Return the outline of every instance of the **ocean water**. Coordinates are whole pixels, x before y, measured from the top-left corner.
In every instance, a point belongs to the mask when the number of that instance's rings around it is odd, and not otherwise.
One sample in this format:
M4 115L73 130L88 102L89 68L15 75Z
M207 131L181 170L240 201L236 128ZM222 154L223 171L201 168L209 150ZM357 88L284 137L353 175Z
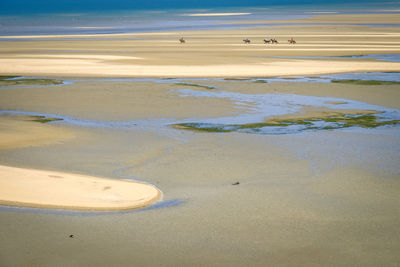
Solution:
M244 27L249 25L221 25L221 23L233 21L274 20L302 18L320 14L377 13L391 13L395 12L400 13L400 3L392 2L361 1L355 0L344 3L337 1L328 1L323 4L319 1L261 1L257 0L247 1L199 1L135 1L122 0L108 1L99 1L83 0L72 5L71 1L61 0L54 3L48 0L31 1L25 0L14 1L8 0L0 0L0 35L36 35L59 34L94 34L175 31L202 29L218 29ZM199 13L247 13L229 16L188 16Z

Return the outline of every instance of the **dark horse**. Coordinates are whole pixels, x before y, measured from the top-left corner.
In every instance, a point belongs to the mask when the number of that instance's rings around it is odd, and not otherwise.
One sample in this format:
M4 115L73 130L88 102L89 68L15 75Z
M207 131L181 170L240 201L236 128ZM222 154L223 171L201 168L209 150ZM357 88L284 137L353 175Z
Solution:
M243 42L246 44L250 44L251 41L248 39L243 39Z
M181 44L186 42L185 41L183 38L184 37L180 38L179 40Z
M288 39L289 44L296 44L296 42L292 37L289 41Z
M264 43L267 44L278 44L278 41L276 39L272 39L272 38L268 40L264 39Z

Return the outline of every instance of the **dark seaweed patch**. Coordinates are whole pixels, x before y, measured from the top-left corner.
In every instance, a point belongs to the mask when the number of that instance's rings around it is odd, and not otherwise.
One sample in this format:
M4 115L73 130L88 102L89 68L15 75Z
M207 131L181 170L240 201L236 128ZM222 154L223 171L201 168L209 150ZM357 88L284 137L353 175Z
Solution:
M390 81L369 80L359 80L353 79L337 80L335 79L330 81L333 83L349 84L360 85L391 85L400 84L400 82Z
M242 131L256 133L263 133L262 128L269 127L275 127L302 126L302 131L309 130L331 130L352 127L373 128L390 125L396 125L400 124L400 120L382 120L382 118L372 114L360 114L358 115L335 115L322 118L318 118L288 119L274 119L273 121L256 123L242 124L222 124L200 123L182 123L173 125L174 128L195 131L220 133Z

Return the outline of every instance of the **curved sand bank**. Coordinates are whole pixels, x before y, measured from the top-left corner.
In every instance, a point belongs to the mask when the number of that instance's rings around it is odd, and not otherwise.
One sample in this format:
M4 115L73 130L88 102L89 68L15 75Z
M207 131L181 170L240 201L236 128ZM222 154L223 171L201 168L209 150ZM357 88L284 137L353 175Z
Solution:
M396 62L364 62L301 60L284 60L272 62L262 62L255 64L230 64L208 65L126 65L101 62L95 60L55 59L56 60L44 59L0 59L0 74L14 75L16 72L19 75L40 76L89 77L157 77L200 78L252 77L296 76L327 74L351 72L392 72L400 70L400 63Z
M118 210L125 210L139 208L149 205L159 200L161 196L161 192L153 186L136 182L121 180L101 178L90 176L49 171L17 168L0 165L0 204L14 206L66 209L73 210L101 210L105 211Z

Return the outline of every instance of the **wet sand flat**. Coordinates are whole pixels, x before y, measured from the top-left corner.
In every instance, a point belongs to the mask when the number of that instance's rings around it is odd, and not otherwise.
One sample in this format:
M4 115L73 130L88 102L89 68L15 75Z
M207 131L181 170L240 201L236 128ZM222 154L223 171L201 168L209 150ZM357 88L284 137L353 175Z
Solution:
M223 99L210 99L202 100L190 98L181 98L179 102L176 102L178 94L170 91L182 88L197 88L192 86L187 86L183 84L168 83L168 79L163 83L152 82L106 81L91 80L79 82L79 80L73 84L56 87L40 87L25 89L8 88L0 90L0 104L3 109L32 111L48 113L56 113L67 116L98 120L111 120L109 121L144 119L159 118L181 118L189 116L195 117L198 114L208 117L229 115L229 113L234 111L232 101ZM202 84L202 82L198 82L194 84ZM58 100L63 98L63 102Z
M2 115L0 119L0 149L13 149L21 147L38 146L49 144L60 143L69 139L74 138L74 134L70 131L61 128L37 123L32 121L34 119L23 116Z
M222 91L245 95L284 94L319 95L321 103L328 101L333 108L345 106L344 102L363 101L376 105L398 109L397 94L398 85L363 86L346 84L281 82L257 83L249 81L185 80L179 83L209 85L217 89L211 89L150 81L76 81L72 84L30 88L9 88L0 90L1 107L11 110L22 110L103 122L132 121L135 125L109 127L77 125L64 121L44 123L20 120L17 127L25 128L23 122L38 126L38 133L53 129L62 130L53 134L59 142L41 143L37 146L9 147L0 151L0 162L4 165L25 168L121 179L136 179L156 185L163 193L163 199L148 208L134 211L103 213L68 212L53 210L2 207L0 214L2 245L0 257L4 265L28 265L52 266L61 262L66 266L122 265L155 266L197 265L218 266L269 266L346 266L353 265L374 266L378 265L395 266L399 260L398 253L399 196L398 153L399 136L398 127L305 132L297 134L268 135L240 133L206 133L177 130L167 125L173 121L197 118L211 119L242 114L252 114L254 107L251 103L238 104L230 99L211 97L182 97L178 90L187 89L198 94L217 94ZM138 99L148 102L147 113L142 112ZM0 115L16 123L26 114L16 119L9 115ZM98 103L108 103L108 108L102 112ZM70 133L72 138L62 138L62 133ZM109 88L114 88L110 102ZM83 101L91 96L97 101Z

